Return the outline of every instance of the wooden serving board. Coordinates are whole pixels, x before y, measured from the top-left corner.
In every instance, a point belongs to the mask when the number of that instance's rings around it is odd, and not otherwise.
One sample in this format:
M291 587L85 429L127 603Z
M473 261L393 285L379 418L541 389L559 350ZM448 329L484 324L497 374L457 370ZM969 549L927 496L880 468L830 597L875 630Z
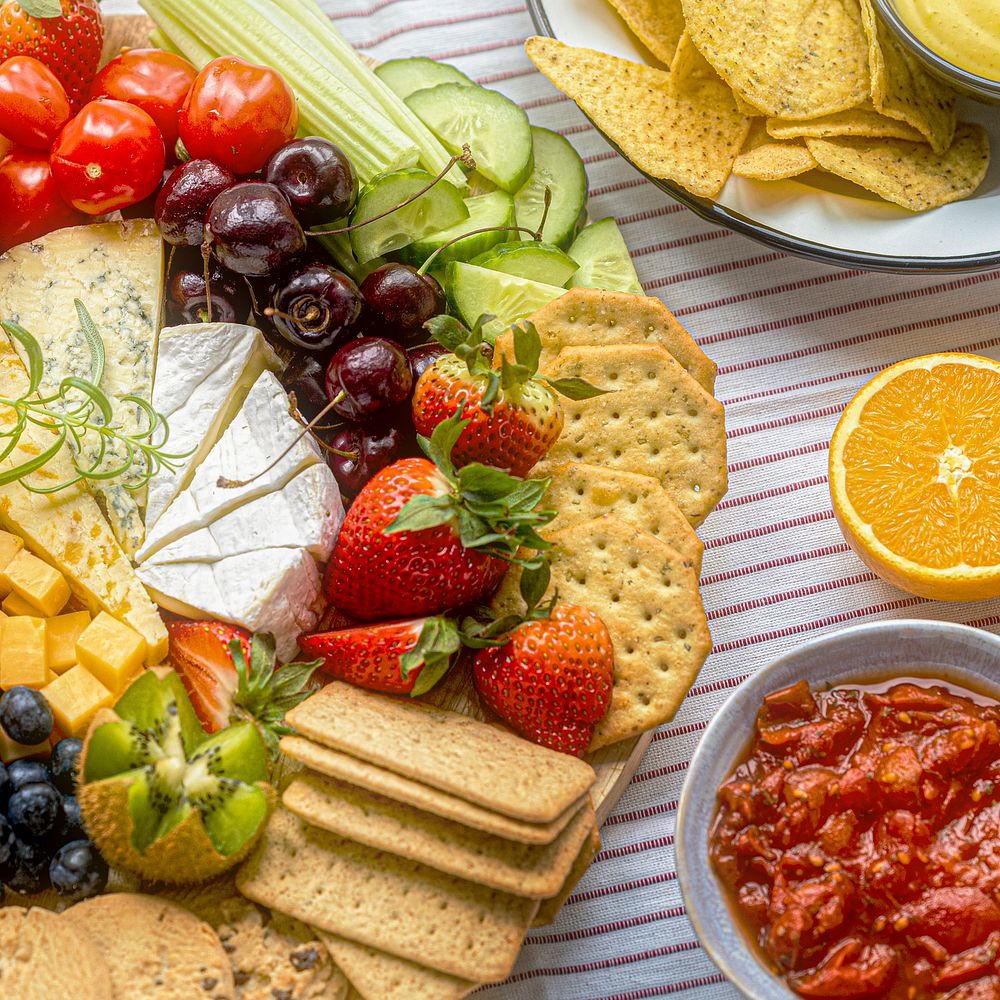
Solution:
M588 757L598 776L593 795L599 823L603 824L614 808L639 766L642 757L654 735L650 732L603 749ZM486 717L480 706L468 671L460 663L436 690L427 696L427 700L442 707L482 719ZM105 62L116 56L123 47L147 47L153 23L146 15L113 15L105 18L106 33L103 60Z

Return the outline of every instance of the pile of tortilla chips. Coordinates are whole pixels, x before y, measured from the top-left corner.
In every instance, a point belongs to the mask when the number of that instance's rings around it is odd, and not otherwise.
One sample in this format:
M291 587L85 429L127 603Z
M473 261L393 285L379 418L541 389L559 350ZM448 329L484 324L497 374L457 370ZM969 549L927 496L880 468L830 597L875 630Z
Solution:
M608 0L653 57L670 68L661 69L540 37L529 39L526 51L541 71L580 107L635 166L656 178L673 181L695 195L716 198L731 174L757 180L784 180L816 169L835 174L911 211L924 211L971 195L981 183L989 166L989 140L980 126L956 123L956 93L931 75L888 33L868 0Z

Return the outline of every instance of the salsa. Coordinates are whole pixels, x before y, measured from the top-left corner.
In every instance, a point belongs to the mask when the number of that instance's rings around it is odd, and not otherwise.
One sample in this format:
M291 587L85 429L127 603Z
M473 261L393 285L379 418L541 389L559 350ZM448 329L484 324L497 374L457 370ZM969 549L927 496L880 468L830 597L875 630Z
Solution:
M719 809L711 834L711 856L717 872L731 890L735 904L775 972L802 996L820 998L884 997L899 1000L1000 1000L1000 706L970 693L914 682L898 683L884 691L845 687L812 694L804 681L765 698L748 757L719 790Z

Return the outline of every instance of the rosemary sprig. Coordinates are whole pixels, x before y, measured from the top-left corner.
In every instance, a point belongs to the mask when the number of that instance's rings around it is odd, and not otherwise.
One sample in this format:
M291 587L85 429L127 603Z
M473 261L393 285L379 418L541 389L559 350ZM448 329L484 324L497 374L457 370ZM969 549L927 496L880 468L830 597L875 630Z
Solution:
M94 322L81 300L74 300L78 316L91 356L89 379L72 376L63 379L57 391L44 397L38 394L45 367L42 348L34 336L17 322L3 321L0 326L24 348L29 385L19 397L0 396L0 408L13 410L13 420L1 419L0 425L9 429L0 430L0 463L12 455L29 424L51 431L55 435L51 445L35 456L9 469L0 470L0 487L17 482L32 493L53 494L84 481L102 482L127 477L124 487L131 491L141 490L160 470L177 471L176 463L192 453L169 453L164 450L170 431L167 419L142 398L131 394L121 397L120 403L135 405L145 418L140 429L128 434L114 420L114 406L100 387L105 365L105 345ZM49 463L67 443L73 459L74 476L53 486L31 485L26 479ZM105 468L105 459L109 451L122 458L116 466ZM78 461L85 448L96 454L89 466Z

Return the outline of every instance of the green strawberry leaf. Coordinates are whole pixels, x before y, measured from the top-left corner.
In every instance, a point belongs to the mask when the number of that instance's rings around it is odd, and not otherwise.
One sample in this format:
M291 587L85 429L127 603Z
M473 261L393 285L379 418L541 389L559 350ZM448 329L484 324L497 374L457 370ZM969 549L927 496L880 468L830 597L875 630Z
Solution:
M499 497L508 498L513 491L520 486L522 481L499 469L474 462L461 468L457 473L459 490L464 495L468 495L473 499L489 499Z
M451 453L460 436L470 421L463 418L463 413L461 409L455 414L435 427L430 440L418 435L418 443L427 456L437 466L450 482L454 483L456 476L454 465L451 459Z
M558 393L572 400L583 400L606 394L615 390L605 390L597 388L582 378L573 377L560 379L551 379L540 375L542 380Z
M508 504L513 508L534 509L544 496L550 485L552 479L532 479L522 481L507 497Z
M511 364L507 357L503 356L501 360L501 373L500 382L505 392L511 392L524 384L532 378L533 373L527 366L519 364Z
M384 534L393 534L403 531L418 531L436 527L454 520L456 513L456 506L453 496L430 496L421 494L415 496L407 502L390 524L383 528Z
M551 579L550 565L548 559L542 558L537 558L529 561L523 565L520 583L520 594L525 603L529 618L542 600L549 586Z
M541 341L536 328L531 322L527 321L513 327L514 351L517 363L527 371L529 378L537 373L541 354Z
M43 19L49 19L61 17L63 12L61 0L19 0L19 5L32 17Z
M426 322L423 326L433 338L450 352L455 353L458 347L468 340L470 333L469 329L454 317L446 315L438 315Z
M454 656L461 648L461 637L454 621L445 617L430 617L425 621L415 646L400 658L400 670L402 678L407 681L411 671L422 668L410 695L415 697L426 693L440 680L452 665Z

